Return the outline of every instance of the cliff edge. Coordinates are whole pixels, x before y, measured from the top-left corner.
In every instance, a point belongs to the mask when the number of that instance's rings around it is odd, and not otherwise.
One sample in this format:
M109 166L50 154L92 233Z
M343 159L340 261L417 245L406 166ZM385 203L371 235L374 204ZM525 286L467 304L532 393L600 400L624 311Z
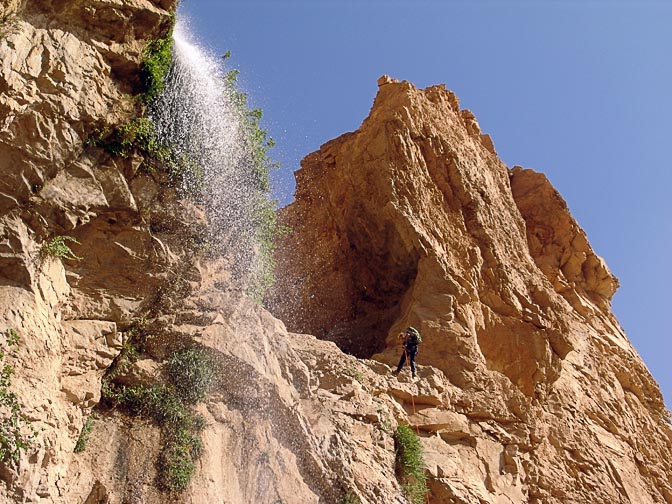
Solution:
M610 300L619 283L595 253L561 197L543 174L517 167L510 170L498 159L491 137L482 133L472 112L460 109L456 95L441 85L422 89L382 76L373 107L359 129L327 143L304 159L298 173L295 201L281 211L282 222L293 230L278 246L278 282L269 300L274 314L286 322L290 330L307 332L332 341L348 353L394 365L400 354L396 335L407 326L416 326L423 336L418 363L441 370L459 396L440 408L466 415L470 425L486 423L494 429L483 438L501 444L501 459L480 457L480 440L467 448L462 440L444 439L436 477L445 483L440 502L498 502L498 486L518 489L518 496L507 493L510 502L670 502L671 425L657 386L610 310ZM484 474L499 463L499 474L486 478L479 490L462 480L457 454L473 454L473 467ZM506 484L500 481L516 466ZM434 448L438 440L426 439Z

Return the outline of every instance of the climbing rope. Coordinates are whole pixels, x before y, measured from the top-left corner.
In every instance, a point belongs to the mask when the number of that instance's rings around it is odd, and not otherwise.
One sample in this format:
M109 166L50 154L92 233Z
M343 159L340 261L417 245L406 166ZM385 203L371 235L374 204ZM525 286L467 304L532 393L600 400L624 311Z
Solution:
M414 395L411 391L411 399L413 414L415 417L416 413L416 409L414 399ZM407 360L410 368L411 363L406 346L404 344L404 351L406 359L406 362ZM417 436L420 437L419 427L418 426L417 421L415 424L415 428ZM424 495L426 504L429 504L429 494L427 493Z
M411 394L411 398L413 413L413 415L416 415L416 410L414 400L414 396L412 392ZM410 368L410 361L407 349L404 345L404 351L406 359L406 361L408 361ZM415 426L415 427L417 435L419 436L419 428L417 424L417 422Z

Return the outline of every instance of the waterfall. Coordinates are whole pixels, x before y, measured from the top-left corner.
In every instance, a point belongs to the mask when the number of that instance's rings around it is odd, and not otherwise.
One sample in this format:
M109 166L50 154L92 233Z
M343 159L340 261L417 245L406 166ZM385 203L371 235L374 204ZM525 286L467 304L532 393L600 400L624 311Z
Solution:
M181 169L179 180L182 190L193 197L205 208L210 224L207 238L208 244L232 258L235 272L247 274L254 263L261 215L270 205L265 193L267 184L259 174L259 163L246 112L236 100L240 99L231 83L229 75L223 67L223 58L218 58L209 53L194 41L183 22L177 21L173 34L173 63L165 79L165 91L150 105L149 116L155 126L156 135L160 143L171 148L171 157L179 162Z

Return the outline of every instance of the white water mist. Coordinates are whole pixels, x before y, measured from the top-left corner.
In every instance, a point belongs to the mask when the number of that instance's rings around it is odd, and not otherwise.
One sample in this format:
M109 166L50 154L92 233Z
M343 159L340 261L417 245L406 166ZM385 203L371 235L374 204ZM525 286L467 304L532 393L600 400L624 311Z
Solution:
M256 245L260 223L261 206L268 205L264 184L255 165L254 146L250 138L249 122L239 104L235 103L236 95L223 66L223 59L210 54L195 42L182 22L178 21L173 32L173 63L165 81L164 92L151 104L149 116L155 125L158 140L171 148L175 158L182 160L183 171L180 175L182 190L193 195L206 210L210 224L208 241L233 259L234 268L238 274L246 274L254 264Z

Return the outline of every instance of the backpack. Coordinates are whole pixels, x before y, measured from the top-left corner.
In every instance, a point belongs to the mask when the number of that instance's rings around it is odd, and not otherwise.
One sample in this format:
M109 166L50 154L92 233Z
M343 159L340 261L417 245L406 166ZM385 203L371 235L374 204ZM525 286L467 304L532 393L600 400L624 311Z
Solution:
M419 344L422 342L422 338L418 330L413 327L408 327L407 332L411 335L409 341L413 344Z

